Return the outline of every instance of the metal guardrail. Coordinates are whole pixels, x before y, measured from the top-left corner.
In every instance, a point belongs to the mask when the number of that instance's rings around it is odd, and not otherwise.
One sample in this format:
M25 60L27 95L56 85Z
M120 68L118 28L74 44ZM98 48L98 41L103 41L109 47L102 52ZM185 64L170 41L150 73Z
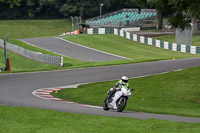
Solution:
M45 54L43 54L41 53L28 50L13 44L7 43L7 48L8 50L20 55L26 57L26 58L41 62L43 63L52 64L56 65L63 66L63 57L61 56L53 56ZM0 39L0 46L3 47L4 47L3 43L4 41Z

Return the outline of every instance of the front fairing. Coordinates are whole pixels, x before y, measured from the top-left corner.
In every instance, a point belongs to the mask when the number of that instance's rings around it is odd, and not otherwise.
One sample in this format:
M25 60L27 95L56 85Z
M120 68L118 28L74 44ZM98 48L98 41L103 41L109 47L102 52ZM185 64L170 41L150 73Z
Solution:
M130 89L126 88L128 87L122 86L121 89L121 91L124 97L125 96L130 97L131 95Z

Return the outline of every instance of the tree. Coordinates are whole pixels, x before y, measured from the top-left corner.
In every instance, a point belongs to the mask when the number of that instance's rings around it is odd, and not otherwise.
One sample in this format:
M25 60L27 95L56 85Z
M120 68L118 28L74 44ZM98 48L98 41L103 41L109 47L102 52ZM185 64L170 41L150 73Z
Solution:
M77 0L66 0L64 3L63 1L61 7L59 11L66 17L73 16L80 16L82 17L87 16L91 16L92 14L96 14L97 8L96 9L97 5L98 2L97 1L89 0L83 0L85 1Z
M167 9L168 7L168 0L130 0L136 3L138 5L143 8L146 7L155 8L157 10L158 26L159 29L162 29L163 21L163 11Z
M169 4L174 11L174 15L169 19L169 21L174 28L178 28L183 29L186 27L190 27L191 25L189 24L193 21L194 22L193 31L198 32L197 29L197 25L196 21L199 19L200 21L200 1L198 0L169 0Z
M169 21L173 28L177 28L184 29L185 27L189 27L191 22L193 21L193 30L196 34L198 32L197 29L197 20L200 20L200 0L125 0L130 2L131 1L136 3L141 7L149 7L154 8L157 10L158 24L158 28L160 29L162 28L163 18L163 11L167 10L171 10L173 14Z
M77 6L74 6L70 4L66 3L60 8L62 9L58 10L66 17L69 17L71 15L75 15L78 9Z
M162 29L163 21L163 11L167 9L168 5L167 2L168 4L168 0L147 0L147 3L151 5L151 7L154 7L157 11L158 24L158 28L161 29Z
M57 0L39 0L39 5L41 6L37 9L41 10L44 6L45 8L45 15L47 19L48 17L48 10L49 12L50 8L53 8L54 4L56 1Z
M40 10L38 7L38 1L36 0L27 0L27 4L26 2L27 5L25 5L29 8L27 9L28 13L28 17L32 18L35 17L36 13L41 11Z
M10 4L10 8L13 8L14 5L20 6L20 4L21 0L8 0L5 2L9 2ZM4 2L6 0L0 0L0 2Z

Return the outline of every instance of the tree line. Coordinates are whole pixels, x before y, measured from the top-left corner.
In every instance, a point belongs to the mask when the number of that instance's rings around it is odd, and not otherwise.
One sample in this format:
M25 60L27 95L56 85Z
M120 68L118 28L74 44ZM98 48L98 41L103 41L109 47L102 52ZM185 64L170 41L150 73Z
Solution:
M131 8L136 7L135 5L131 6L127 6L123 1L124 0L0 0L0 19L14 19L41 18L64 18L72 16L80 16L83 18L87 18L94 17L99 15L100 5L102 3L104 4L102 12L103 14L106 13L121 9L125 7L127 7Z
M158 21L158 28L162 28L163 15L167 15L169 19L170 24L175 28L179 28L183 29L189 26L192 21L195 25L198 19L200 21L200 0L0 0L0 19L22 19L33 18L31 19L40 18L40 19L47 18L45 19L52 18L67 18L71 16L80 16L85 19L97 16L99 16L100 4L104 4L102 10L102 14L111 12L125 8L153 8L157 9Z

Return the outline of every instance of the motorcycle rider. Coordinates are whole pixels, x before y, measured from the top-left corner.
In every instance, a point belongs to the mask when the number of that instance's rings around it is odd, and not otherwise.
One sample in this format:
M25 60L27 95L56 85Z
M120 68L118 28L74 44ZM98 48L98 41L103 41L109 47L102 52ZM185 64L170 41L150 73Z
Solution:
M110 89L110 92L108 100L114 93L115 95L112 102L110 103L113 107L113 109L117 109L116 102L118 99L122 94L119 90L121 90L121 86L123 86L128 89L129 89L128 77L126 76L122 76L122 79L117 82L114 87Z

